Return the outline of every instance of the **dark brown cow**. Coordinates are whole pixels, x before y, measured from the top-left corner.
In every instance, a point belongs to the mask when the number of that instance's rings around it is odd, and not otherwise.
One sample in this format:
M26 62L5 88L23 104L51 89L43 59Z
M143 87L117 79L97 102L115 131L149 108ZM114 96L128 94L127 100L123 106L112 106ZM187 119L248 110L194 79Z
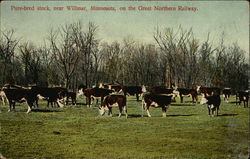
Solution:
M50 103L53 108L54 103L56 103L58 107L62 107L65 105L61 103L64 98L65 98L67 94L67 90L68 89L59 87L51 88L43 87L33 86L31 89L44 98L47 99L48 103L47 105L48 107Z
M131 95L133 96L136 95L136 98L138 102L139 100L139 95L142 94L142 87L140 86L121 86L122 90L122 91L126 97L126 95Z
M244 106L244 107L248 107L249 95L249 91L238 91L236 94L236 106L239 102L239 106L243 100Z
M121 117L122 113L122 110L124 110L126 117L126 118L128 117L127 112L126 100L126 96L122 95L117 95L114 94L106 96L103 102L99 108L100 115L104 115L105 113L105 108L109 109L108 110L108 115L112 116L112 107L117 106L119 107L119 116L117 117Z
M9 102L9 111L13 110L12 109L12 107L14 111L16 102L20 102L21 103L27 101L28 107L27 113L29 113L31 111L32 107L37 99L37 93L29 89L3 89L4 93L5 93L7 98Z
M172 94L174 90L175 89L171 89L164 87L166 86L155 86L157 87L152 87L148 89L148 92L156 94Z
M198 96L198 94L196 90L194 89L189 89L181 88L177 88L176 90L178 93L179 94L181 103L183 103L183 98L186 94L186 96L191 96L192 98L192 99L193 104L195 99L197 103L198 99L197 94Z
M108 95L112 93L113 91L108 89L95 87L96 88L88 88L84 90L84 95L86 96L87 104L90 108L91 101L91 97L100 97L101 99L101 103L103 102L103 98Z
M206 87L198 86L197 88L197 92L201 94L205 94L203 95L207 96L216 95L214 94L219 95L220 95L220 93L221 89L216 87Z
M156 107L160 107L162 108L163 116L164 117L166 117L166 112L167 108L170 104L171 103L172 95L168 96L170 95L157 94L151 93L145 93L144 95L143 93L142 106L142 115L143 117L143 112L145 109L148 115L148 117L151 117L149 110L150 106Z
M215 111L217 116L218 116L218 113L219 107L221 103L221 101L220 96L215 94L216 95L208 96L204 96L201 100L200 104L207 104L208 110L208 114L211 115L215 115Z
M224 101L227 102L228 102L229 98L231 94L231 88L224 88L222 92L224 96Z

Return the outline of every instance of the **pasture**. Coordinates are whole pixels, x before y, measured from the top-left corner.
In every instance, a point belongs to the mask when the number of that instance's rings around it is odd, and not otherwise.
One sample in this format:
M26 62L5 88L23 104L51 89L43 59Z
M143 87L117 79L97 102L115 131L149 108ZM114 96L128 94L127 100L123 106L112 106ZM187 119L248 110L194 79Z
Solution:
M1 136L0 137L0 153L7 158L90 158L99 159L107 158L111 159L132 158L138 159L147 158L223 158L248 158L249 152L249 108L243 108L243 105L234 105L235 97L230 97L230 103L225 103L222 101L220 108L218 117L214 117L208 116L207 107L204 105L190 103L191 98L184 98L184 103L180 103L178 97L176 103L172 103L167 112L167 117L163 118L162 113L160 108L150 108L152 118L148 118L145 112L141 118L141 102L136 102L135 97L128 97L128 120L124 115L120 118L117 118L118 112L118 108L113 108L113 117L106 116L99 116L97 105L87 109L86 105L68 106L64 108L47 108L46 103L39 101L40 107L34 109L30 114L26 114L28 104L24 103L16 107L16 112L7 112L9 106L4 106L0 105ZM85 98L77 101L85 104Z

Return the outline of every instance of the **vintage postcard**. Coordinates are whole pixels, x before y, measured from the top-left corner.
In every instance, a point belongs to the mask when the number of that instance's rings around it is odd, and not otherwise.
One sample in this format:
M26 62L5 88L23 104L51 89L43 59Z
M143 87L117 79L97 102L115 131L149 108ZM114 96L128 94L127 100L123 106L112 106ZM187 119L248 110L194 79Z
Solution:
M248 159L250 154L249 139L249 89L250 85L249 74L249 2L245 1L134 1L70 0L66 1L56 0L39 1L25 0L5 0L0 2L0 159L19 158L65 158L110 159L173 159L212 159L231 158Z

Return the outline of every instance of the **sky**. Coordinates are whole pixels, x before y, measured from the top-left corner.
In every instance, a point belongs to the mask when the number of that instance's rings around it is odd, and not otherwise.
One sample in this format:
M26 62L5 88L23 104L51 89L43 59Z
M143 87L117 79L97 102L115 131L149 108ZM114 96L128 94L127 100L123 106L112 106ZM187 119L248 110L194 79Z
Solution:
M37 45L42 45L47 36L51 28L57 28L67 24L79 21L85 26L90 22L94 22L98 27L98 32L97 37L102 41L110 42L117 41L121 41L128 36L144 43L149 43L154 42L153 36L156 28L158 27L161 29L169 27L175 30L180 26L185 29L189 29L192 28L195 36L197 38L202 42L206 40L208 32L210 32L210 40L215 46L219 41L224 31L225 43L230 45L236 42L242 49L246 51L246 57L249 53L249 3L246 1L5 1L1 3L0 25L2 31L10 29L15 29L17 37L22 37L22 41L31 41ZM91 6L104 7L114 7L117 11L109 11L91 10ZM176 11L160 11L154 10L154 6L167 7L176 7ZM79 10L70 11L65 8L69 6L87 7L85 11ZM34 7L35 11L14 10L13 7ZM178 10L179 6L183 7L196 8L196 11L184 11ZM49 7L51 11L40 11L36 8L40 6L45 7ZM147 7L151 7L151 10L139 10L140 6ZM54 10L54 7L63 7L63 10L59 11ZM135 7L135 11L128 11L129 6ZM120 7L125 7L127 10L120 10Z

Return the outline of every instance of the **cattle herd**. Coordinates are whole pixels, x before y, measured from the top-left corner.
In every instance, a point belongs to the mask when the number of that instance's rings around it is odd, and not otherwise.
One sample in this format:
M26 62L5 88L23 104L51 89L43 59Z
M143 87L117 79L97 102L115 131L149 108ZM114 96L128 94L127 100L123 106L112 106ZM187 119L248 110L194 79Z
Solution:
M53 107L63 107L71 102L72 106L77 104L76 100L78 96L86 96L86 105L91 108L91 101L100 100L100 104L99 109L100 115L104 115L106 110L108 110L108 114L112 116L112 107L118 106L119 110L119 117L121 117L123 110L127 118L127 96L135 96L138 103L140 95L142 99L142 117L145 110L149 118L151 116L149 109L151 107L159 107L162 109L163 117L166 117L166 112L171 102L175 102L176 97L180 97L180 102L183 103L184 96L191 97L193 103L198 103L198 95L202 95L201 99L200 104L206 104L208 108L208 115L218 115L218 111L221 103L221 97L220 99L221 92L224 96L224 101L227 103L231 94L231 88L226 88L222 89L213 87L202 87L198 85L196 89L174 88L167 88L163 86L152 87L138 86L126 86L119 84L101 84L97 87L89 88L83 85L79 85L77 92L70 91L65 88L61 87L51 87L53 88L35 86L29 87L23 87L15 85L7 84L1 88L0 93L0 99L3 105L9 103L9 112L15 109L16 102L22 103L23 102L27 102L28 107L27 114L31 111L33 107L38 107L39 103L39 100L47 100L47 108L50 104ZM244 107L248 107L249 95L249 91L236 91L236 101L235 103L240 105L243 101Z

